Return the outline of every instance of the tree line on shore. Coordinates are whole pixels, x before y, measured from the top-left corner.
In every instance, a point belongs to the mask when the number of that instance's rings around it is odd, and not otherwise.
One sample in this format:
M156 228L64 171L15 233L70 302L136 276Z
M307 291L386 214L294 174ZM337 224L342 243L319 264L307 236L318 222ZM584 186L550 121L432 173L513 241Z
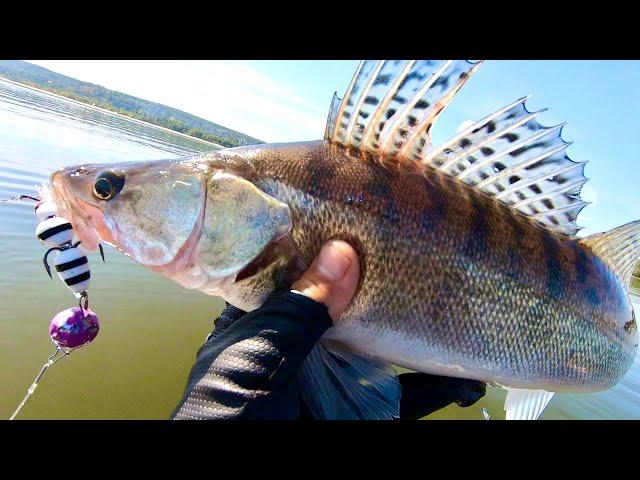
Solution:
M11 80L51 92L84 103L108 110L200 139L229 147L263 143L262 141L177 109L128 95L57 73L34 64L22 61L2 60L0 64L0 75Z

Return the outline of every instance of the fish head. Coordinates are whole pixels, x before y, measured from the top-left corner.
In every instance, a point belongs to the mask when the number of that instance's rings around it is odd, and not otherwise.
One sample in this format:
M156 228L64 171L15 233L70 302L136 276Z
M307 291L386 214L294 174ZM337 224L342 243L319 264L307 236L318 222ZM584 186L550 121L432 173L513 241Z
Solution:
M59 214L69 220L84 248L91 251L96 249L100 241L110 244L126 255L147 266L157 266L169 263L175 259L198 225L204 205L206 183L203 173L188 162L172 161L153 161L149 162L131 162L112 164L92 164L66 168L52 174L50 184L51 195L58 208Z
M233 168L227 159L210 154L206 162L201 158L176 160L83 165L57 171L51 177L49 188L52 200L56 203L60 215L69 220L84 248L95 251L100 241L110 244L132 259L188 288L196 288L212 295L231 296L237 275L243 271L241 280L246 283L247 279L247 267L265 251L273 252L273 245L287 235L291 227L289 206L262 192L248 177L246 169ZM264 263L264 257L258 263Z

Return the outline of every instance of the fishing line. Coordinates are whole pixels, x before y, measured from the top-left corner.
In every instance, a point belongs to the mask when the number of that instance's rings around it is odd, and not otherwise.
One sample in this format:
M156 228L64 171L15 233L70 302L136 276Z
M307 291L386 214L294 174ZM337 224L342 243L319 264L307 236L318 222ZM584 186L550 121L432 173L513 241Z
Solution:
M12 202L14 201L19 203L21 200L26 199L32 200L36 202L40 202L41 200L35 197L28 195L21 195L7 199L0 199L0 202Z
M53 202L28 195L20 195L9 199L1 199L0 202L7 202L27 200L36 202L34 210L39 222L35 230L36 237L49 248L44 255L43 260L46 273L52 278L51 271L48 261L49 255L56 252L53 264L59 277L78 300L78 306L66 309L56 315L50 320L49 336L57 348L42 367L22 400L10 418L14 420L36 389L44 375L51 366L70 355L75 350L93 341L99 332L99 318L89 307L88 288L91 276L86 255L79 247L82 241L75 241L75 233L69 221L57 215L57 208ZM104 250L99 243L100 254L104 263Z
M48 358L47 362L43 365L41 369L35 378L32 384L27 391L25 396L9 419L10 420L14 420L17 415L23 407L29 398L34 392L43 376L50 366L56 363L70 354L74 349L65 350L60 347L57 347L55 352ZM62 355L56 358L55 357L62 351Z

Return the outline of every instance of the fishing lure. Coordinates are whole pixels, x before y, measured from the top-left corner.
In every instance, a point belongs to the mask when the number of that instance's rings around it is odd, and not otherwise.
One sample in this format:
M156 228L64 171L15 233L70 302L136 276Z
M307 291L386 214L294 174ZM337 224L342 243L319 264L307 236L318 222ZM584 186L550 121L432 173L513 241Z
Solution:
M51 201L38 201L35 208L35 212L39 222L35 232L38 239L51 248L45 253L43 260L46 272L51 278L51 272L48 262L48 255L54 251L59 252L54 261L54 266L60 278L75 295L80 298L84 297L90 282L90 272L86 255L78 247L81 242L72 243L74 234L72 226L68 220L58 216L55 205ZM104 260L104 253L102 245L98 245L103 262ZM26 197L34 200L34 197Z
M54 251L58 252L53 262L54 267L60 278L79 301L78 307L69 308L55 315L49 324L49 336L57 348L43 365L23 399L9 420L15 418L37 387L48 368L69 355L72 351L93 341L99 332L99 320L95 312L89 309L88 290L91 276L87 257L79 247L80 241L73 243L74 234L71 222L57 215L56 205L51 202L27 195L22 195L5 201L29 199L36 202L35 213L39 221L35 231L36 237L49 248L42 259L47 273L52 278L48 257ZM99 244L100 254L104 263L103 247Z

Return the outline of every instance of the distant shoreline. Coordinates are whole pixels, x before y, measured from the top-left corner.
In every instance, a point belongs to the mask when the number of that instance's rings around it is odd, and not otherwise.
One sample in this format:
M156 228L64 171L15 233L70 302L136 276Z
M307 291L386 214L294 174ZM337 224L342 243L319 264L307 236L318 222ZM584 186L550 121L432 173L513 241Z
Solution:
M165 131L201 143L214 146L220 149L227 148L222 145L192 136L148 122L143 121L135 118L93 105L89 103L83 102L39 88L29 85L14 81L0 75L0 80L28 89L56 97L63 100L77 104L84 107L98 111L105 114L121 118L137 123Z

